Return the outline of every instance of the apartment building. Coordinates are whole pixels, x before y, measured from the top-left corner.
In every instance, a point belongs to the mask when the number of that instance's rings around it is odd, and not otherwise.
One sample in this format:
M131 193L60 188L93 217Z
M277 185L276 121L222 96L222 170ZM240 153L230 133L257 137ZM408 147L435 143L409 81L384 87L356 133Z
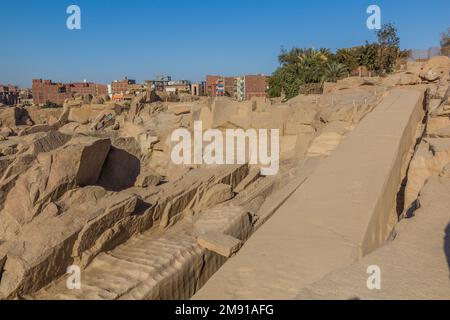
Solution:
M245 99L246 100L250 100L254 97L267 97L268 81L268 77L263 75L246 75L245 77L244 75L245 89L244 93Z
M116 80L111 83L112 94L122 94L126 93L130 90L130 86L136 85L136 81L134 80L128 79L126 76L125 79L121 80Z
M205 96L206 94L206 82L204 81L200 83L193 83L191 86L191 95L196 96Z
M93 95L104 95L108 94L108 90L106 85L98 84L92 83L94 82L81 82L77 83L71 83L70 85L70 89L72 93L88 94Z
M228 96L240 101L252 99L254 97L265 97L267 96L266 92L268 88L268 77L263 75L249 75L234 77L225 77L218 75L206 75L206 94L209 96Z
M236 77L234 83L234 97L236 100L241 101L245 100L245 78L243 77Z
M166 86L172 81L172 77L171 76L161 75L156 75L155 79L153 80L149 80L145 81L146 86L151 90L154 90L158 92L162 92L165 91Z
M36 104L44 104L49 101L63 106L65 100L71 97L71 92L69 84L55 83L50 80L34 79L32 81L33 102Z
M0 83L0 103L6 105L13 105L19 102L19 89L17 86L11 85L1 85Z
M206 78L206 95L211 96L216 96L217 92L217 86L219 81L222 77L221 76L211 75L207 75Z
M224 95L230 97L234 97L235 93L234 91L235 81L235 77L225 77L223 78L224 86Z
M36 104L44 104L47 102L52 102L57 104L62 105L66 99L70 98L74 94L79 93L79 94L102 95L106 95L108 92L106 85L91 83L93 82L81 82L65 84L66 83L55 83L51 80L33 79L32 82L33 102Z
M165 90L166 92L179 93L187 93L191 92L191 82L187 80L181 80L177 81L171 81L166 85Z

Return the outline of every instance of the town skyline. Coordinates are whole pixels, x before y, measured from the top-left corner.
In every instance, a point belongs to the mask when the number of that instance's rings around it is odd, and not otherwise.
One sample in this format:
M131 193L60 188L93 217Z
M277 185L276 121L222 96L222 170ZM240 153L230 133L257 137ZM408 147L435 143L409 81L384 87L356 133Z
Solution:
M0 83L6 84L11 83L30 88L32 78L52 79L59 82L79 82L85 79L98 83L105 83L128 76L141 82L162 73L171 74L174 79L188 79L195 82L203 81L206 74L271 74L278 66L277 56L281 48L304 47L327 47L334 51L338 48L355 46L375 39L373 32L365 27L368 2L355 0L343 6L330 2L311 3L288 1L269 3L258 1L230 1L224 6L213 4L192 6L192 4L180 1L155 4L130 0L125 11L120 3L112 3L107 6L91 1L80 0L75 3L81 7L82 30L67 30L66 25L66 9L71 3L67 1L50 2L20 1L9 2L2 5L8 14L0 23L1 28L14 34L2 56L0 64ZM446 1L437 0L430 6L423 6L417 1L372 1L382 9L382 23L394 21L402 39L401 48L422 49L438 46L440 33L446 31L448 19L441 13L450 11L450 4ZM426 20L427 24L419 28L416 24L417 19ZM168 17L157 12L171 12ZM30 30L35 30L30 37ZM337 28L339 36L334 33ZM224 25L222 29L217 26Z

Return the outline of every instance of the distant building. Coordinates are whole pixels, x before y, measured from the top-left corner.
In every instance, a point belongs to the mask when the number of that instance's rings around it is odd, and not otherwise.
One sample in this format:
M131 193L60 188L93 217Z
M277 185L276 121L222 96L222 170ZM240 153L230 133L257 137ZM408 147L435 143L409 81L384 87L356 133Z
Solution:
M116 80L111 83L111 86L112 94L128 93L126 92L130 91L130 86L137 84L135 80L128 79L127 77L123 80Z
M245 100L245 78L243 77L237 77L235 78L234 87L234 98L239 101L241 101Z
M19 90L19 98L17 103L19 104L28 105L32 105L33 103L33 101L32 90L28 88L23 88Z
M205 96L206 94L206 82L202 81L204 82L199 83L195 83L191 84L191 95L196 96Z
M233 97L234 91L234 81L235 81L234 77L226 77L220 76L208 75L206 78L206 94L209 96L228 96Z
M190 93L191 91L191 82L187 80L182 80L178 81L171 81L166 85L165 90L166 92L177 93Z
M33 102L36 104L44 104L48 102L53 102L62 106L65 100L71 97L71 93L70 86L66 84L60 83L55 83L50 80L34 79L32 80Z
M235 94L234 93L235 77L224 77L224 95L230 97L234 97Z
M215 96L221 97L219 96L225 96L225 79L223 77L219 77L217 81L216 80L215 89Z
M252 99L254 97L265 97L267 96L266 92L268 88L268 78L263 75L250 75L235 77L228 77L208 75L206 78L206 94L209 96L228 96L240 101Z
M247 75L244 77L245 87L245 100L250 100L254 97L267 97L268 81L268 77L263 75Z
M221 76L211 75L207 75L206 78L206 95L211 96L216 96L217 89L217 85L219 81L222 77Z
M55 83L50 80L34 79L32 81L33 102L36 104L44 104L48 102L52 102L63 106L64 101L73 96L71 95L77 93L82 94L99 95L103 95L107 94L107 85L96 84L92 82L83 82L64 84L66 83Z
M79 83L71 83L70 85L70 89L72 93L86 94L95 95L105 95L108 93L107 86L105 85L100 84L96 84L92 82L83 82Z
M166 86L172 81L172 77L171 76L161 75L157 75L154 80L149 80L145 81L145 82L147 86L150 90L154 90L160 92L166 91L165 90Z
M18 103L19 99L19 89L17 86L11 85L1 85L0 83L0 103L6 105L13 105Z
M96 84L97 95L108 95L108 86L103 84Z

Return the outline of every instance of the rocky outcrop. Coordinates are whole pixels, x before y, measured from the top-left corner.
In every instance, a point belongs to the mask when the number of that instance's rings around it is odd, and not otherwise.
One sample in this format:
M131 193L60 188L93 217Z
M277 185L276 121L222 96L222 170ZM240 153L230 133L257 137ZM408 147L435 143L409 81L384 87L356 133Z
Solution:
M450 245L448 238L450 220L448 210L450 203L448 195L450 191L450 180L434 177L429 180L421 191L420 202L420 207L413 218L402 220L396 229L395 239L388 242L378 250L359 261L347 267L336 270L299 291L296 299L303 300L321 300L325 299L342 300L447 300L450 295L449 276L449 255ZM368 290L368 281L373 270L369 267L377 266L381 272L381 290Z
M333 270L346 266L373 251L384 243L392 230L391 217L396 215L397 194L401 188L403 167L408 163L417 138L416 131L424 116L424 91L396 89L389 93L376 108L365 117L330 156L321 162L298 189L294 189L288 199L279 204L277 212L249 239L236 256L229 260L193 298L195 299L293 299L303 287L325 276Z
M420 190L422 189L428 179L433 176L437 176L442 172L444 168L450 161L450 138L441 139L435 138L428 138L421 143L412 161L411 160L408 176L408 181L405 193L405 205L409 206L413 205L419 195Z
M242 245L242 241L233 237L217 232L208 232L197 237L197 241L200 246L209 250L215 252L224 257L229 258L239 250Z
M201 201L223 201L230 196L230 190L238 185L247 175L249 170L248 165L230 165L228 166L222 166L214 168L208 168L191 171L181 179L170 185L163 185L156 211L161 213L160 218L160 228L166 228L172 225L183 217L191 214L205 208ZM210 189L214 190L206 197L207 194ZM213 187L216 185L222 185L219 187Z
M33 123L29 117L28 113L27 112L24 108L18 107L4 107L0 108L0 127L15 127L19 125L32 125Z
M209 189L206 192L200 203L200 205L206 207L204 208L209 208L226 201L232 199L233 195L232 189L230 185L224 184L220 183L222 184L217 184L213 186Z
M410 165L408 172L407 183L405 191L405 206L414 208L417 204L416 201L422 188L430 177L439 175L450 161L450 121L449 114L446 113L446 102L449 86L434 85L439 89L435 90L445 92L440 98L431 99L428 110L430 115L427 120L425 136L418 147ZM436 62L430 62L431 66L436 65ZM443 87L443 90L438 88Z
M419 74L422 80L429 82L435 82L440 79L444 80L448 80L450 76L450 58L446 56L437 56L429 59L423 66Z
M4 151L2 153L6 155L0 157L0 191L0 213L4 206L4 203L9 192L15 185L16 182L20 175L28 170L36 159L39 153L49 152L62 146L69 141L71 137L54 131L52 131L45 133L41 133L28 136L25 138L19 140L21 142L9 141L8 152Z
M2 222L0 233L0 239L13 239L25 224L30 223L42 210L46 205L62 196L65 192L78 186L92 185L96 183L100 175L102 167L110 148L110 140L85 137L73 138L69 143L58 149L51 152L38 154L36 163L18 178L5 200L4 207L0 214Z
M125 150L112 146L107 157L100 175L98 183L99 185L104 187L109 190L116 191L120 191L132 187L135 183L141 171L141 166L140 159Z
M190 298L230 256L236 253L252 232L268 220L310 177L317 164L333 159L340 147L345 147L354 128L369 115L377 119L388 114L386 138L396 139L401 129L418 120L414 115L407 124L398 119L410 109L388 112L392 105L385 105L377 112L372 110L386 94L387 87L400 83L397 78L389 85L379 78L359 80L352 78L337 84L335 88L322 95L301 95L284 103L267 99L238 102L226 97L185 99L181 102L152 102L149 92L143 92L130 103L114 104L101 97L77 96L66 101L63 109L58 109L59 114L33 115L37 122L4 129L0 148L0 298L40 298L47 297L91 299L144 298ZM261 176L259 165L175 165L171 160L171 134L175 128L193 129L193 122L203 120L203 129L278 129L280 134L280 173L275 176ZM67 291L64 274L69 265L78 265L83 271L83 288L79 291ZM352 169L360 169L373 160L369 155L371 149L363 155L357 154ZM362 133L377 136L377 147L385 140L378 136L373 126L366 124ZM342 198L359 191L358 182L344 188ZM445 119L444 103L436 102L432 107ZM441 87L431 93L435 98L446 95ZM445 128L443 119L434 126L434 133ZM409 85L417 79L408 74L402 84ZM397 158L403 158L407 148L402 145ZM308 231L302 222L291 227ZM329 184L322 184L318 191L329 190ZM341 210L342 202L327 211ZM364 148L367 141L353 137ZM403 138L409 141L413 134L408 131ZM337 244L342 240L326 233ZM347 169L348 159L339 163ZM336 174L332 169L322 175ZM312 215L311 210L296 207ZM347 253L347 247L335 254ZM334 222L335 214L326 218ZM378 224L374 222L370 226L376 229ZM301 205L308 205L309 197ZM398 179L397 169L393 179Z
M156 186L162 181L162 177L156 173L152 171L145 171L140 173L136 180L135 185L135 186L145 188L152 186Z
M102 238L103 234L118 221L133 212L136 204L136 196L118 196L107 197L97 202L92 200L59 215L48 219L43 219L25 228L19 237L0 246L0 254L6 255L6 261L3 268L3 272L0 282L0 297L7 298L12 298L35 291L65 273L68 266L74 263L85 264L101 250L100 240L104 244L107 240Z

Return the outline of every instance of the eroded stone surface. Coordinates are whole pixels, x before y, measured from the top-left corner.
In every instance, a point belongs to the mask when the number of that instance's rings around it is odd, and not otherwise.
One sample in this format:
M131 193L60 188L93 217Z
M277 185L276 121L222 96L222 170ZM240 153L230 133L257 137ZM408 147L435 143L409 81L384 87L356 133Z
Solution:
M409 109L389 113L390 106L379 103L392 94L391 87L401 85L409 94L412 104L416 93L409 86L421 82L433 82L429 91L435 103L428 109L435 115L427 128L428 150L435 156L446 152L445 142L430 139L445 137L448 126L447 90L440 80L419 79L422 66L417 71L381 78L349 78L327 87L323 95L298 96L284 103L262 99L240 102L224 97L191 99L184 97L178 102L162 102L154 92L143 92L128 103L114 103L105 97L76 96L66 101L63 108L47 110L36 107L0 110L0 267L0 298L135 299L189 299L250 236L256 228L264 229L269 218L276 218L321 166L333 160L351 137L360 134L359 149L366 147L365 135L380 136L371 150L354 156L355 165L348 164L348 172L362 166L356 174L363 178L366 166L381 160L376 156L366 159L372 151L394 152L396 147L400 158L404 158L407 147L389 142L400 137L412 140L413 133L402 129L419 121L420 116L403 117ZM203 129L278 129L280 134L280 170L276 176L262 176L259 165L208 166L204 165L174 165L171 160L171 134L175 127L193 131L193 122L203 120ZM320 252L328 252L327 240L335 244L346 243L327 256L325 263L333 266L353 258L359 244L343 241L341 234L351 227L345 226L334 232L325 229L327 215L318 217L320 222L311 226L303 236ZM83 275L82 291L67 291L65 269L70 264L80 265ZM293 223L291 214L277 227L277 238L302 230L303 223ZM358 183L344 189L348 194L330 212L356 200L365 204L367 199L358 197ZM336 195L325 193L335 173L327 171L317 190L324 205ZM283 276L277 284L292 283L321 268L303 268L301 274ZM266 263L266 267L281 272L292 260L284 256ZM379 211L386 214L390 199L378 203ZM379 127L366 124L368 116L384 124ZM433 170L446 177L445 164ZM375 240L365 239L361 242L371 247ZM242 290L233 290L234 297L241 297ZM267 244L267 249L275 248L277 241ZM392 188L388 191L393 195L398 191ZM315 260L307 255L301 259ZM359 221L357 216L347 220ZM430 65L428 69L439 70Z

